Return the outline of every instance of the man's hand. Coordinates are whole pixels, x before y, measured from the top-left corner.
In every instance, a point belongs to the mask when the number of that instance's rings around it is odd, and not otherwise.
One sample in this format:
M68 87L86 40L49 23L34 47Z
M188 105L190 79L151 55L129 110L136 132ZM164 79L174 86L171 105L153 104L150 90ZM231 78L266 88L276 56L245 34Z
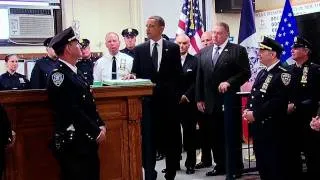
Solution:
M130 74L130 73L122 77L122 81L123 80L136 79L136 76L134 74Z
M99 144L105 141L106 137L106 128L103 126L98 127L101 129L99 136L97 137L97 141Z
M320 116L315 116L317 117L313 117L311 123L310 121L310 126L313 130L318 131L320 131Z
M221 93L225 93L228 89L230 86L231 85L227 82L221 82L219 86L218 87L219 92Z
M199 111L204 113L205 109L205 103L202 101L198 102L197 103L197 107Z
M287 113L290 114L294 111L295 111L296 108L294 104L292 103L290 103L288 104Z
M243 112L242 116L246 121L247 119L248 123L251 123L255 121L253 114L253 111L251 111L247 109L246 108Z
M186 97L188 96L182 95L180 100L179 104L186 104L190 102L188 98Z
M7 146L7 148L12 148L15 143L16 139L16 134L13 130L12 133L12 139L10 139L10 142Z

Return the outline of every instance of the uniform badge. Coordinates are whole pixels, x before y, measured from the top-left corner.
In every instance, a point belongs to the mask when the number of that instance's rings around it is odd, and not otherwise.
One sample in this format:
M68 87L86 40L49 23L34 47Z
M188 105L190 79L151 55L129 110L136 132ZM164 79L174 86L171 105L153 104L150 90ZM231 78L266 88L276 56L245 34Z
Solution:
M52 80L54 84L58 87L61 85L64 79L64 74L63 74L59 72L56 72L52 74Z
M19 78L20 83L25 83L25 80L23 78Z
M282 73L281 75L281 79L283 83L285 86L289 85L289 84L291 80L291 75L287 73Z
M260 90L261 92L266 93L268 87L273 77L272 73L271 75L270 73L265 80L263 84L261 89Z
M307 78L309 69L306 65L303 69L303 72L302 77L300 82L303 84L307 84Z

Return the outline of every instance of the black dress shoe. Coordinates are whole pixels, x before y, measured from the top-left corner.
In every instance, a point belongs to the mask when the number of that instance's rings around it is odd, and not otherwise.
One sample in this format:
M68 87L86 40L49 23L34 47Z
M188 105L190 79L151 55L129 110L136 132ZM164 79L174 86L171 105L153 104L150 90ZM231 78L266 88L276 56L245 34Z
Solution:
M208 164L201 162L195 165L195 169L198 169L210 167L213 165L211 164L208 163Z
M217 170L213 169L213 170L206 173L206 176L213 176L224 175L225 173L225 171L219 170Z
M187 168L186 173L187 174L194 174L195 172L194 168Z
M163 173L167 173L167 169L166 168L162 169L161 173L162 172ZM181 170L180 166L177 166L176 170L178 171Z

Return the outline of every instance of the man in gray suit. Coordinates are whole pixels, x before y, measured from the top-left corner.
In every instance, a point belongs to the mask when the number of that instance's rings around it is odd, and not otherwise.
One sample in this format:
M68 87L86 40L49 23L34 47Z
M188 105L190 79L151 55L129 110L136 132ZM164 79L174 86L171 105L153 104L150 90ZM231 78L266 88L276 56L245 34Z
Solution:
M240 98L235 95L236 92L240 91L240 86L250 78L250 70L248 57L245 47L228 42L229 32L229 27L226 23L220 22L214 26L212 34L213 45L204 48L196 55L199 61L196 83L196 99L198 110L204 113L205 119L207 136L213 152L213 155L216 165L212 171L205 174L208 176L212 176L225 174L227 169L227 174L238 175L240 174L243 167L241 156L241 123L240 102ZM229 107L223 106L227 97L232 97L233 107ZM224 115L228 115L223 111L232 109L232 125L230 122ZM226 167L226 160L235 166L231 169ZM232 130L228 129L232 126Z

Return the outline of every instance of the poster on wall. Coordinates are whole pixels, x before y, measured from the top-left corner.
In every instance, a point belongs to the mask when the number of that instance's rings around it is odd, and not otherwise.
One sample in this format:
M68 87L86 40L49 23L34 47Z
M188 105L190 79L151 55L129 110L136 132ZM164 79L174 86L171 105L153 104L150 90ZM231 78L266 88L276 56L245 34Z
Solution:
M262 10L256 13L255 19L256 27L258 35L258 39L260 42L263 38L263 36L267 36L273 38L274 40L277 29L280 22L283 9L284 8L278 8L280 9L266 10ZM305 3L305 4L298 3L298 5L293 5L292 7L294 15L295 16L313 13L318 12L320 12L320 1L316 1L318 2Z

